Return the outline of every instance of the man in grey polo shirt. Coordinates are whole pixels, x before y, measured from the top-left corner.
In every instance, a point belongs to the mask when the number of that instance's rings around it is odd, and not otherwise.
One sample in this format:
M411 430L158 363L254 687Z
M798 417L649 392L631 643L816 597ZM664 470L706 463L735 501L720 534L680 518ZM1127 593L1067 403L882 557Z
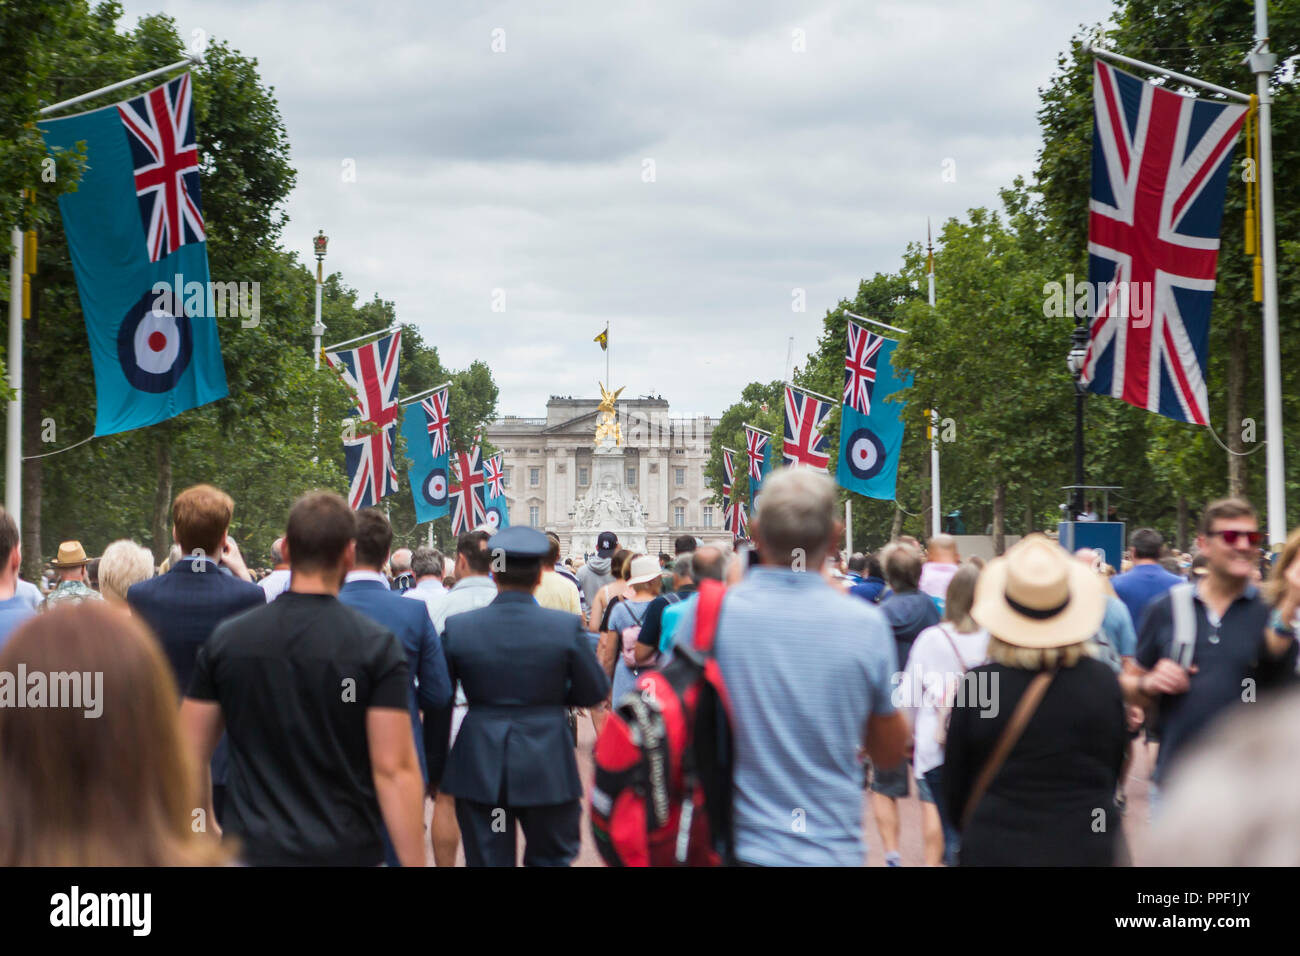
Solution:
M733 814L737 860L750 865L862 866L865 862L860 747L882 766L901 764L909 732L905 718L891 703L892 679L898 668L892 629L878 608L837 591L820 573L827 554L836 547L844 529L837 519L836 485L822 473L800 467L783 469L765 481L751 528L761 560L724 598L716 639L716 657L730 697L735 754ZM693 634L694 608L684 610L676 643L688 642Z

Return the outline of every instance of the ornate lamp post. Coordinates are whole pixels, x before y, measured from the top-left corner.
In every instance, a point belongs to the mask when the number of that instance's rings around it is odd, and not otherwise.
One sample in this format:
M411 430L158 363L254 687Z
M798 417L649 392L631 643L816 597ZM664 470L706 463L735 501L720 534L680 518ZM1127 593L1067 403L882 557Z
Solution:
M1075 462L1074 491L1070 519L1072 520L1084 511L1084 463L1083 413L1086 390L1081 380L1088 339L1088 328L1081 322L1077 322L1071 334L1071 346L1067 356L1067 366L1074 380L1075 390L1075 423L1074 452Z
M325 329L322 318L323 260L326 254L328 239L320 229L317 236L313 237L314 252L317 262L317 269L315 291L315 320L312 330L314 341L315 369L319 370L321 357L321 342Z

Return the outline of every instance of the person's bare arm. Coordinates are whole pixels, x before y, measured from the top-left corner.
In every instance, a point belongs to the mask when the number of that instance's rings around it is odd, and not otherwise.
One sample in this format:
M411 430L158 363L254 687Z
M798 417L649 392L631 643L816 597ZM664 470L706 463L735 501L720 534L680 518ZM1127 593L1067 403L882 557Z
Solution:
M409 713L405 709L372 707L366 711L366 725L373 780L384 823L399 860L404 867L424 866L426 862L423 810L424 788L415 751Z
M868 756L877 767L889 768L897 766L903 761L907 746L911 738L911 732L907 719L901 710L897 710L893 713L885 716L873 715L868 719L864 746Z
M1119 680L1126 702L1149 710L1159 696L1165 694L1171 695L1185 693L1189 686L1188 671L1171 659L1163 658L1148 672L1135 662L1121 674Z
M228 537L224 541L221 562L236 576L251 583L253 582L253 577L246 565L239 548L234 540Z
M1276 608L1277 612L1285 625L1290 625L1296 618L1297 610L1300 606L1300 560L1292 560L1284 575L1283 583L1284 587L1281 599ZM1274 659L1280 658L1288 652L1295 638L1275 631L1271 626L1265 629L1265 640L1267 653Z
M588 620L588 630L594 633L598 633L603 614L604 608L607 601L607 590L608 586L603 586L598 591L592 603L592 607Z
M203 810L207 825L215 835L220 836L220 830L213 811L210 761L224 730L224 720L219 703L186 697L183 702L180 711L181 730L185 744L195 763L194 793L198 808Z

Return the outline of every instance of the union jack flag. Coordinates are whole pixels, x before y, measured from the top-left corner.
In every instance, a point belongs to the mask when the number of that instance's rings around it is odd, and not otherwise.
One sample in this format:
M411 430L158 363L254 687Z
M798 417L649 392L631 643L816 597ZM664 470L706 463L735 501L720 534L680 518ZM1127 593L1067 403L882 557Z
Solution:
M488 498L497 498L504 495L504 481L503 454L499 453L486 459L483 464L483 475L486 486L486 494Z
M848 335L845 363L845 380L843 402L864 415L870 415L872 397L877 375L877 362L885 339L851 321L847 323Z
M749 466L749 476L752 481L761 481L763 477L762 470L769 438L767 434L748 425L744 425L745 429Z
M458 535L472 530L487 521L486 503L484 499L485 480L479 465L480 448L476 443L468 454L451 455L451 459L454 482L448 490L452 509L452 533Z
M784 431L783 460L786 465L805 465L827 472L830 457L828 440L821 430L832 408L831 402L820 400L787 384L784 391Z
M205 241L205 227L200 205L199 164L193 116L190 75L188 71L174 80L118 105L118 111L126 130L133 163L135 185L148 255L152 263L158 261L186 244Z
M436 457L448 452L450 447L449 434L449 388L444 387L421 401L421 406L426 413L431 446L431 454Z
M1090 338L1081 378L1090 391L1111 396L1158 414L1200 425L1207 424L1206 354L1226 186L1234 143L1244 119L1247 107L1183 96L1152 85L1096 59L1094 63L1094 126L1089 237L1089 286L1097 291L1095 314L1090 317Z
M722 492L724 500L730 497L733 483L734 483L734 453L732 449L722 448L723 456L723 466L724 472Z
M352 349L326 354L327 360L353 392L357 405L353 415L373 425L373 434L362 434L359 429L344 440L346 462L350 480L349 503L354 510L375 505L385 496L398 490L397 473L393 457L398 411L398 369L400 354L400 330L372 342Z
M724 518L724 530L732 531L734 539L748 538L748 524L745 507L738 496L728 505Z

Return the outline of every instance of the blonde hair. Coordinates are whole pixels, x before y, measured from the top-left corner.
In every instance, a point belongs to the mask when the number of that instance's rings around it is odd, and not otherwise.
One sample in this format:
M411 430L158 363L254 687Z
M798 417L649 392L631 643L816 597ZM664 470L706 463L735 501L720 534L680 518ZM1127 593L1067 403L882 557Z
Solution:
M1279 603L1286 589L1285 576L1287 569L1300 553L1300 527L1291 532L1286 541L1281 552L1273 563L1269 577L1261 589L1266 600L1273 605Z
M1074 667L1082 658L1098 656L1098 650L1092 639L1059 647L1041 648L1027 648L1010 644L991 634L987 649L987 656L991 661L1016 669L1034 671L1044 670L1056 667Z
M950 580L945 596L944 619L954 624L959 632L966 633L978 630L978 625L973 619L970 612L973 605L976 585L980 572L980 568L970 563L962 563Z
M98 575L100 590L106 600L120 604L125 602L127 592L131 586L153 576L154 570L152 552L128 539L121 539L111 543L105 550L100 560Z

